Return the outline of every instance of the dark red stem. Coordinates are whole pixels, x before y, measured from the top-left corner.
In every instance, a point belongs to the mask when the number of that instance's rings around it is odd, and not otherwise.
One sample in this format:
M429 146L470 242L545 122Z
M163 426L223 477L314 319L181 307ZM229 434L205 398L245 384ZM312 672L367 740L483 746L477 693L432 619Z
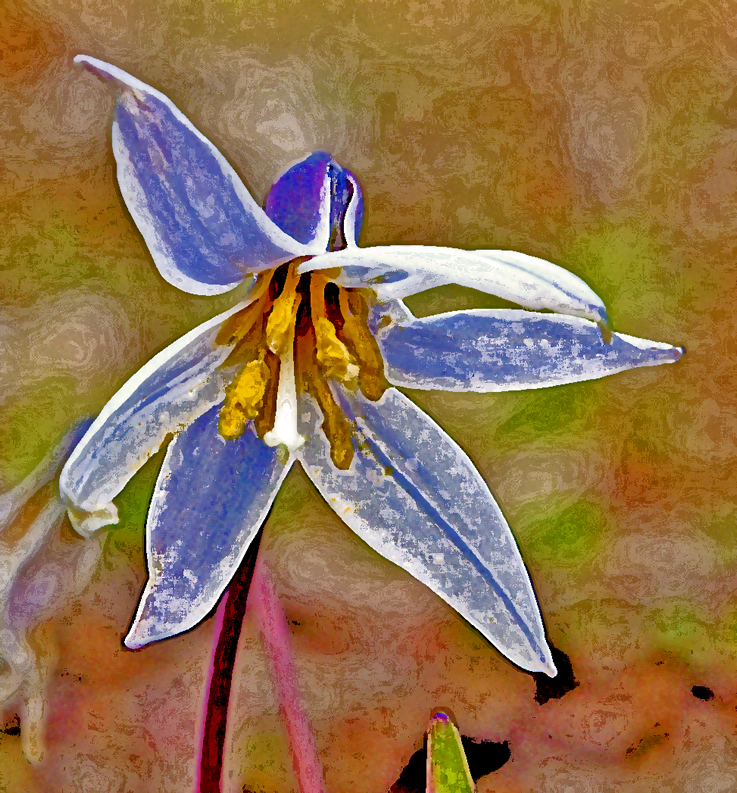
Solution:
M248 549L247 553L222 598L216 612L214 634L217 638L211 661L209 681L209 689L203 722L199 762L194 787L195 793L221 793L222 772L228 712L233 670L250 588L261 538L263 530L259 530Z

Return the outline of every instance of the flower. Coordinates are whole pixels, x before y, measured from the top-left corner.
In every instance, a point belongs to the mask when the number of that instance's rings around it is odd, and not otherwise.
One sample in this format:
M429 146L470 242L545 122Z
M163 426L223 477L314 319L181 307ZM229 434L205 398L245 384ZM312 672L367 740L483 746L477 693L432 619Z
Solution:
M125 644L133 649L193 628L212 610L246 553L291 466L298 460L325 500L363 541L432 589L520 668L556 674L536 599L516 543L485 482L461 448L394 386L480 392L546 387L677 360L682 349L608 332L603 301L576 276L546 261L511 251L468 251L424 246L357 247L364 206L357 179L324 152L315 152L287 170L273 186L262 211L226 160L166 97L117 68L85 55L74 60L120 88L112 134L121 193L164 279L192 294L214 295L232 289L247 276L256 276L246 300L199 326L154 357L113 396L70 457L60 480L77 531L86 535L118 519L112 500L169 434L173 433L152 499L146 527L149 578ZM472 310L415 319L400 298L451 281L498 295L529 309L552 309L556 314L518 310Z

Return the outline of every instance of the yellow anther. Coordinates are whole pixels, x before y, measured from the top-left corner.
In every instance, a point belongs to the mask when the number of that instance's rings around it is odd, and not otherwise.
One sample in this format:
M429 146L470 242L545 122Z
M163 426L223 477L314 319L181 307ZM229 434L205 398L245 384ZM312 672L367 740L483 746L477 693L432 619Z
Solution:
M323 415L322 429L330 445L331 460L339 470L346 470L350 467L355 452L352 441L352 427L345 415L336 403L327 382L317 370L314 335L310 334L297 339L297 355L300 362L300 387L309 393L316 400Z
M354 457L354 448L352 442L352 428L345 415L335 402L329 387L323 379L316 378L309 390L316 399L323 414L322 429L330 445L330 453L332 461L339 470L348 470Z
M344 343L337 338L335 327L328 319L323 317L314 321L314 325L316 337L316 359L326 376L335 378L346 384L354 384L359 373L359 369Z
M285 352L286 347L293 335L293 329L300 300L300 296L296 290L300 277L296 274L296 267L290 265L282 292L275 301L267 322L266 335L267 346L274 354L281 355Z
M360 390L367 399L378 401L388 387L384 372L384 362L376 340L368 328L368 306L358 292L341 289L339 298L341 311L344 321L342 335L350 345L360 367L359 382Z
M269 380L270 370L261 356L247 364L236 376L226 390L226 396L219 420L219 432L227 440L232 440L240 436L244 432L247 422L257 418L261 410Z

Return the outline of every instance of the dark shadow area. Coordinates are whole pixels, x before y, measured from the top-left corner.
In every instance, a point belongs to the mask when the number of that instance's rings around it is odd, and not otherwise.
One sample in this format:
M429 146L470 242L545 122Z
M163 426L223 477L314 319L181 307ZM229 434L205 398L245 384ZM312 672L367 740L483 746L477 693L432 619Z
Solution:
M472 778L475 782L482 777L499 769L510 759L511 753L508 742L477 741L467 736L462 736L462 743L468 762ZM396 781L388 793L425 793L426 787L426 769L427 757L426 746L424 746L414 753Z
M18 714L12 714L0 728L0 733L13 736L17 736L20 735L20 720Z
M556 678L551 678L543 673L532 673L537 685L535 700L540 706L552 699L559 699L581 684L575 677L569 657L563 652L550 645L553 660L558 671Z
M691 688L693 696L704 701L710 701L714 699L714 694L713 690L708 687L696 685Z

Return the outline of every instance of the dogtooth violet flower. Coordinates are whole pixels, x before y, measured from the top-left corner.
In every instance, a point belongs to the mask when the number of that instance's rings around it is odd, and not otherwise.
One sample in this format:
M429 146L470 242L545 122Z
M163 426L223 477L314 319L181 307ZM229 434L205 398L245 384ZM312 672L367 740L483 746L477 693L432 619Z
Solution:
M604 303L580 278L546 261L516 252L416 246L357 247L364 209L358 180L324 152L313 153L287 170L273 185L262 211L224 157L165 96L115 67L81 54L74 60L119 88L112 135L120 191L163 277L177 288L202 296L224 293L254 275L246 300L199 326L150 359L110 400L71 455L60 483L76 530L87 535L118 519L112 499L172 433L148 514L146 536L149 577L125 644L132 649L192 629L212 610L245 555L291 466L298 460L327 503L367 544L436 592L514 663L530 671L556 674L532 586L511 531L483 479L462 449L396 387L484 392L538 388L600 377L630 368L677 361L682 349L607 331ZM469 310L416 319L400 300L404 297L449 282L471 287L546 313L523 310Z

